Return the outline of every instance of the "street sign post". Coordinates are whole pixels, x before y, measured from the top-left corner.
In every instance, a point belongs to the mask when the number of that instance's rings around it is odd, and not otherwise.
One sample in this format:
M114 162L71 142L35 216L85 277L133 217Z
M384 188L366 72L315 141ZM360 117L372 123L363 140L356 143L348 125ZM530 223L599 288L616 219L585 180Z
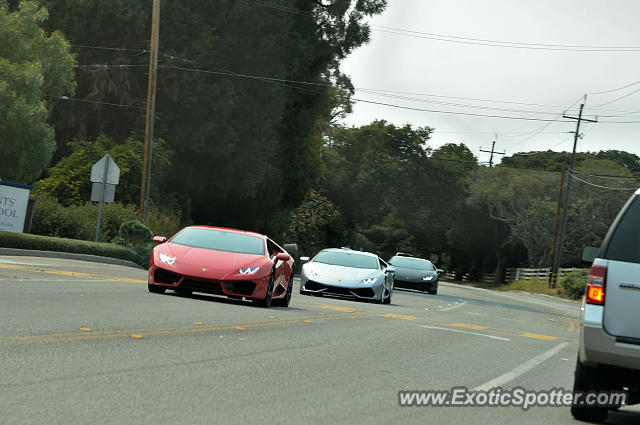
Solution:
M96 243L99 239L99 233L104 202L114 202L115 187L119 182L120 170L109 154L107 154L92 166L91 175L92 188L91 201L100 202L98 214L95 238Z

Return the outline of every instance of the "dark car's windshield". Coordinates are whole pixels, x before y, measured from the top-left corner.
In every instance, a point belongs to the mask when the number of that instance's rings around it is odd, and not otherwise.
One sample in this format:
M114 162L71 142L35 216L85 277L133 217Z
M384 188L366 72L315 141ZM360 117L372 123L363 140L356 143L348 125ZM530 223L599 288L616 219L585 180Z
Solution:
M214 229L194 228L185 228L173 237L169 242L192 247L237 253L260 255L264 255L264 240L259 237L231 232Z
M328 264L342 266L366 269L378 269L378 262L377 257L355 253L335 251L322 251L316 255L313 260L315 262Z
M418 270L433 271L435 270L433 265L430 261L416 258L406 257L401 257L397 256L389 259L389 264L398 267L402 267L414 269Z

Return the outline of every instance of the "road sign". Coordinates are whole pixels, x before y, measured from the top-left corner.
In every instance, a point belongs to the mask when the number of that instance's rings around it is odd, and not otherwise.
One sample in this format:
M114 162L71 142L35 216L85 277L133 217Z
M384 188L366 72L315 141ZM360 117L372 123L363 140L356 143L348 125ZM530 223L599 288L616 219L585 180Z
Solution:
M119 183L120 169L108 153L92 166L91 177L90 181L94 183L105 183L113 185L117 185Z
M91 201L98 202L114 202L115 188L116 185L111 184L93 183L92 182Z
M96 243L99 239L99 233L104 202L114 202L115 187L119 181L120 170L109 154L107 154L92 166L91 176L92 188L91 200L101 203L99 205L95 239Z

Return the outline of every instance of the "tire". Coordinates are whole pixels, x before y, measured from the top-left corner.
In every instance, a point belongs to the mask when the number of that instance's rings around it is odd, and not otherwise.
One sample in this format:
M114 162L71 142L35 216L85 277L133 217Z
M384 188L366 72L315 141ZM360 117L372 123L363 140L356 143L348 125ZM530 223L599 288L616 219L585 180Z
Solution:
M386 304L391 304L392 300L393 288L393 284L392 284L387 297L384 299L383 303Z
M293 270L291 272L291 276L288 284L286 294L284 298L280 299L273 300L272 304L278 306L284 307L288 307L290 305L291 295L292 297L294 279Z
M432 295L436 295L438 290L438 286L436 283L433 288L428 290L428 293Z
M148 284L148 291L152 293L159 294L164 294L166 290L166 288L159 286L151 284Z
M264 299L260 300L261 299L253 299L252 302L256 305L260 307L267 308L271 305L272 298L274 286L274 274L275 274L272 270L267 288L266 294Z
M597 368L590 368L583 365L578 358L576 366L574 384L574 392L579 391L594 391L602 389L601 381ZM599 423L606 420L608 413L607 408L603 407L595 407L573 406L571 408L571 414L576 420Z
M376 300L377 303L382 304L384 303L386 298L385 295L386 290L383 285L381 296L379 300Z

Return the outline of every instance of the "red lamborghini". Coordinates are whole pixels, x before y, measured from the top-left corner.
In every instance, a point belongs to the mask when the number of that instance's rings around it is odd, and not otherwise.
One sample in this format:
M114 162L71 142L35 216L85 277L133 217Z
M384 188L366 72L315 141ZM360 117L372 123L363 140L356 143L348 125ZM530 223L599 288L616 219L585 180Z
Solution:
M261 306L277 305L287 307L291 298L293 282L293 269L294 261L286 251L267 237L261 234L233 229L205 226L192 226L182 229L167 241L165 237L159 236L154 237L154 242L160 244L154 248L150 259L148 281L148 290L153 293L164 293L167 288L182 294L198 292L220 295L238 299L246 298Z

